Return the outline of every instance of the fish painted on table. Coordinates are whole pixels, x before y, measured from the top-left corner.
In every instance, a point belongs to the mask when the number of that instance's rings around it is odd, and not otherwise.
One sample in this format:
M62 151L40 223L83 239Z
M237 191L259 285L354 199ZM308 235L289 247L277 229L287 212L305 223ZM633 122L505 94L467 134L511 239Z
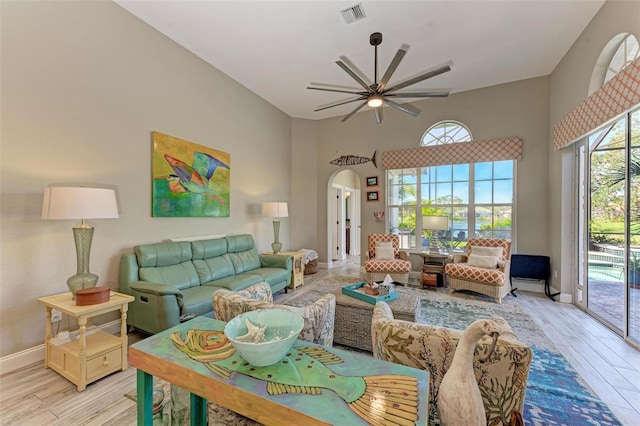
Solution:
M290 394L297 393L311 395L321 394L323 389L331 390L341 397L354 413L372 425L396 424L401 425L415 425L418 418L418 397L417 378L398 375L360 376L346 376L340 375L331 370L328 365L343 363L341 358L321 347L313 346L292 348L280 362L268 367L255 367L248 363L238 354L228 338L222 331L200 330L188 330L184 340L181 332L171 333L171 339L177 348L194 360L203 363L209 370L228 380L233 372L266 382L267 392L271 395Z
M333 160L329 163L340 166L340 167L347 166L363 164L371 161L376 169L377 167L376 158L375 160L377 149L373 154L371 158L351 155L345 155Z

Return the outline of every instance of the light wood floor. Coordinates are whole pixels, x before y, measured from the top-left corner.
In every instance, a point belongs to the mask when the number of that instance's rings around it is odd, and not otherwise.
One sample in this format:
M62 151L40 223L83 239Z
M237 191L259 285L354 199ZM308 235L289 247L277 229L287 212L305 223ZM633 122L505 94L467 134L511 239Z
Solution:
M633 426L640 425L640 351L635 349L575 306L553 302L542 294L518 291L518 300L543 329L567 359L624 425ZM124 396L125 392L135 389L136 373L133 368L109 376L87 386L85 391L78 393L76 387L53 371L44 368L42 361L0 376L0 425L136 425L136 404ZM359 265L348 261L330 270L320 270L317 274L305 276L305 286L310 286L337 275L351 275L359 271ZM136 341L145 336L135 333L130 336L130 341ZM277 299L287 299L286 294Z

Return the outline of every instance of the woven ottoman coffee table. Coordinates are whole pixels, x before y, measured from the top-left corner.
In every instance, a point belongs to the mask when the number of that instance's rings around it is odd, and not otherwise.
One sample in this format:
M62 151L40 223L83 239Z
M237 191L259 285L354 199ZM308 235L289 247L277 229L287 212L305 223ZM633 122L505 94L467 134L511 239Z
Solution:
M334 343L339 344L372 352L371 325L374 305L343 294L340 292L335 292L336 300L334 331ZM395 317L393 318L414 322L419 318L419 297L412 293L403 291L399 289L397 299L388 303Z

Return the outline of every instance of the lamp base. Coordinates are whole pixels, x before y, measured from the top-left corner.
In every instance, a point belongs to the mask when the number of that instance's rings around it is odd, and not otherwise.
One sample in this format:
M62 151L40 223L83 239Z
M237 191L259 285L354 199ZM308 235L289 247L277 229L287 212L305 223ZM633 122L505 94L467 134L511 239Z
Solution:
M271 245L273 253L275 254L279 254L282 248L282 243L278 242L273 242Z
M98 281L98 275L90 273L84 274L77 274L72 276L67 279L67 284L74 298L77 291L88 288L92 288L96 286Z
M429 254L436 254L436 255L440 254L440 252L437 238L433 237L429 249Z
M67 284L75 301L75 295L78 290L96 287L98 280L98 276L89 271L89 260L92 240L94 229L91 225L85 224L83 219L82 224L78 224L73 228L73 232L76 249L77 265L77 273L67 279Z
M271 244L273 253L275 254L279 254L282 248L282 244L279 241L279 234L280 222L278 219L274 219L273 221L274 237L274 242Z

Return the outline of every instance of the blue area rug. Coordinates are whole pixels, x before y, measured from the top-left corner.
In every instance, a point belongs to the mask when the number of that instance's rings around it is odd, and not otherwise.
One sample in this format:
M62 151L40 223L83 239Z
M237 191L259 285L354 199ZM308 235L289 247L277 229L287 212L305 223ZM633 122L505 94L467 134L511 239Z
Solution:
M600 400L548 338L537 324L526 312L513 297L503 298L503 303L499 305L489 298L484 298L475 294L471 296L462 292L451 294L441 291L431 290L428 297L421 298L421 311L420 322L463 330L477 318L486 318L496 315L503 317L510 325L520 340L532 347L534 355L528 379L523 417L526 425L621 425L606 404Z

